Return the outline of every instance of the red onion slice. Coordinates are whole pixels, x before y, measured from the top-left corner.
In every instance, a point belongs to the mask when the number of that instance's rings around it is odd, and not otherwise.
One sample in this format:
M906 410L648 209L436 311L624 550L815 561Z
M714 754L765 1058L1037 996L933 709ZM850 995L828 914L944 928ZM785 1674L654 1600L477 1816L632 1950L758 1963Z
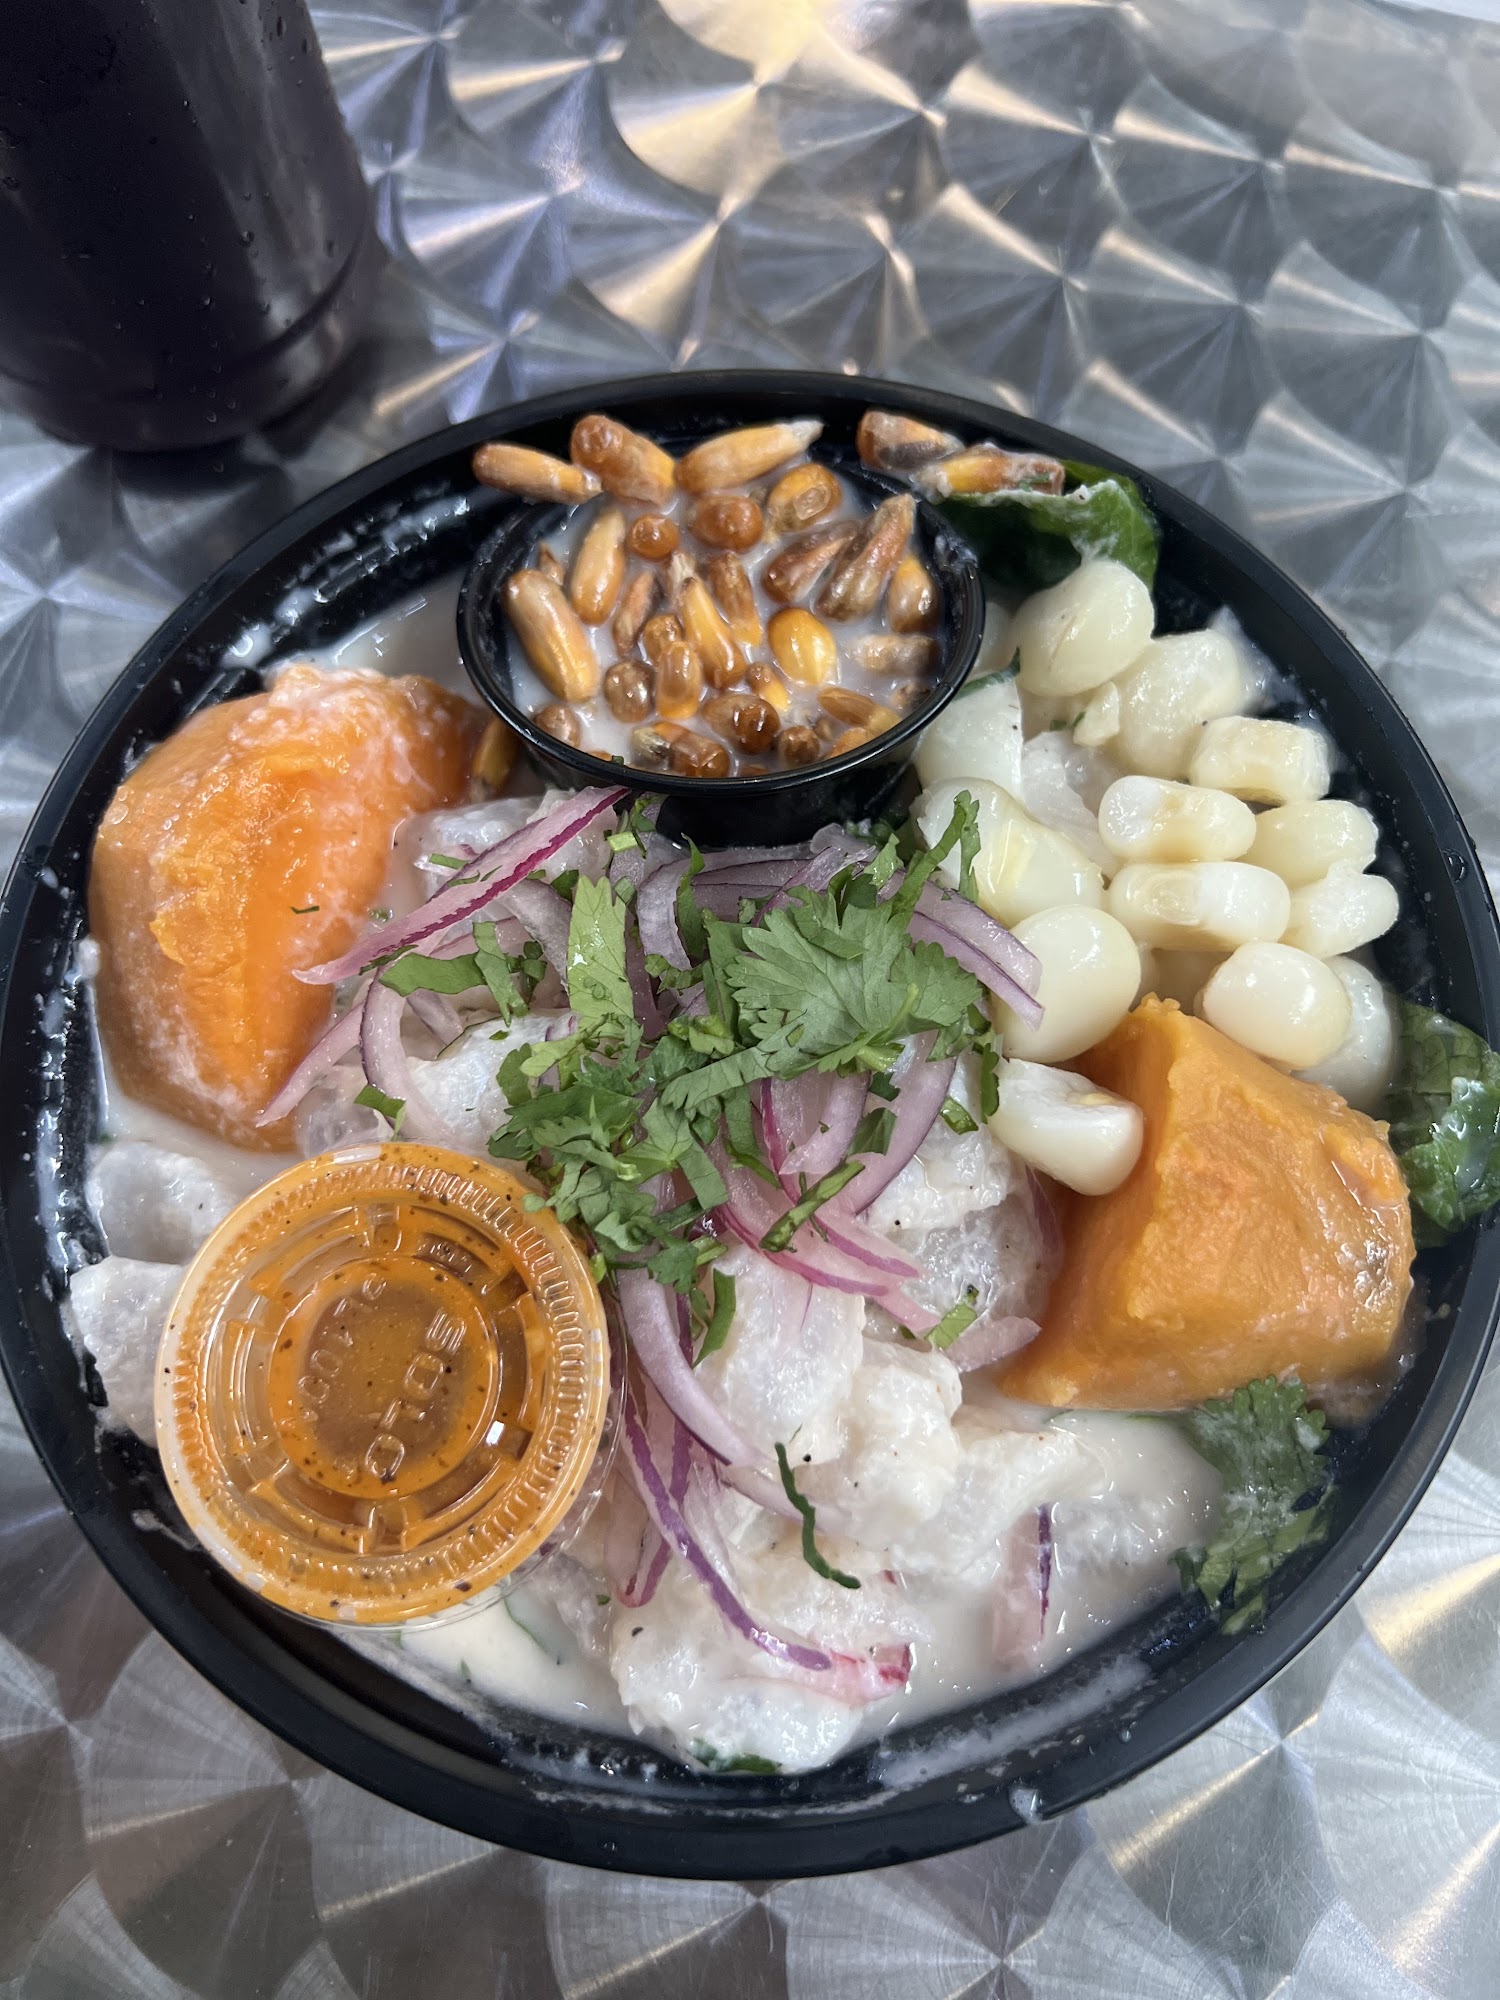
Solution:
M440 993L418 989L406 997L412 1011L445 1047L458 1039L463 1032L463 1022L448 998Z
M464 879L450 884L405 918L371 931L340 958L297 972L296 977L310 984L333 984L361 970L373 959L389 957L435 938L461 924L467 924L627 796L624 788L581 790L484 852L465 868Z
M700 1579L724 1622L769 1655L791 1666L821 1674L831 1671L834 1662L827 1652L780 1637L757 1624L731 1588L688 1525L681 1503L675 1501L652 1453L647 1426L650 1392L627 1370L622 1423L628 1465L642 1499L659 1533Z
M677 1318L667 1291L644 1271L624 1270L617 1273L616 1288L630 1344L653 1387L681 1423L716 1456L731 1464L754 1465L764 1456L751 1446L712 1400L694 1374L680 1343Z
M314 1084L359 1044L362 1006L357 1003L327 1028L255 1121L258 1128L274 1125L296 1108Z
M498 900L519 922L527 934L537 942L547 960L566 982L568 940L571 914L569 906L557 892L544 882L523 879L504 892Z
M675 911L677 890L686 872L687 861L668 862L647 878L636 895L635 908L642 946L645 954L659 956L678 969L686 969L690 963L678 930Z
M865 1170L833 1204L842 1212L864 1214L912 1160L933 1128L950 1089L956 1066L955 1059L929 1060L935 1037L930 1033L914 1037L891 1077L898 1087L893 1128L886 1153L867 1157Z
M368 1081L384 1094L405 1104L402 1135L424 1143L464 1152L472 1150L422 1096L410 1071L401 1039L401 1024L406 1002L402 996L377 981L368 989L361 1015L359 1041L362 1061Z

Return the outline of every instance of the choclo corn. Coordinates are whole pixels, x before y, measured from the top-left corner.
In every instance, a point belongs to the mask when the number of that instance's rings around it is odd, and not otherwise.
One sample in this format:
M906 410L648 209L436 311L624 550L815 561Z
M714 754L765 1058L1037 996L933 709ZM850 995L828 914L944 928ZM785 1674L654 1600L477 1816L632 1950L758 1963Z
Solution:
M980 846L974 865L974 884L978 901L996 920L1010 928L1037 912L1059 905L1082 904L1098 908L1104 899L1102 871L1069 839L1029 817L1006 790L980 779L966 778L933 784L918 800L914 811L924 839L933 844L948 827L959 792L967 791L977 805ZM955 887L958 882L958 857L951 853L940 865L940 873Z
M561 703L590 700L600 689L601 671L585 628L563 590L537 570L516 570L507 578L501 593L505 612L531 664L546 687Z
M1291 893L1278 875L1241 861L1177 864L1128 863L1115 874L1108 891L1107 907L1141 944L1179 950L1202 948L1232 950L1244 943L1279 939L1285 931L1291 910Z
M1121 1185L1136 1165L1144 1140L1144 1120L1138 1107L1078 1075L1021 1059L1008 1059L1000 1065L997 1108L987 1123L1001 1144L1031 1165L1079 1193L1098 1197Z
M1145 776L1128 776L1112 782L1099 802L1099 834L1110 851L1126 861L1180 862L1234 860L1250 851L1257 824L1249 807L1229 793Z
M1243 716L1218 718L1205 724L1192 756L1189 773L1194 784L1216 787L1253 802L1274 805L1321 799L1330 783L1329 745L1321 731L1305 725Z
M1248 855L1255 864L1273 869L1294 889L1320 879L1337 866L1349 866L1362 871L1374 863L1379 833L1372 815L1351 801L1323 799L1288 804L1260 813L1254 821L1254 839Z
M1353 1107L1371 1114L1379 1111L1394 1071L1397 1043L1397 1019L1391 997L1375 974L1351 958L1335 957L1322 962L1341 982L1351 1004L1350 1024L1341 1043L1327 1058L1298 1072L1304 1079L1336 1090Z
M1197 996L1197 1012L1217 1029L1264 1059L1293 1068L1304 1068L1328 1060L1344 1040L1352 1019L1351 999L1343 984L1323 961L1293 947L1263 940L1238 947L1214 972Z
M1081 747L1100 747L1111 742L1119 734L1121 718L1121 696L1118 682L1110 680L1092 694L1073 726L1073 739Z
M1041 696L1079 695L1097 687L1129 666L1150 638L1154 612L1150 590L1132 570L1112 559L1087 560L1059 583L1026 599L1016 614L1012 634L1020 653L1020 685L1025 692Z
M1383 935L1394 924L1399 913L1399 898L1395 888L1387 879L1348 867L1336 867L1321 879L1291 891L1288 920L1282 932L1283 940L1321 959L1345 955Z
M1151 639L1118 682L1118 714L1109 739L1113 756L1127 771L1165 778L1185 779L1204 723L1243 712L1253 698L1254 684L1234 642L1222 630L1206 630ZM1092 702L1084 718L1084 731L1103 727L1103 712L1091 723Z
M1041 911L1016 923L1013 934L1035 955L1041 968L1036 996L1045 1011L1041 1023L1031 1028L1001 1001L992 1002L991 1011L1005 1051L1033 1062L1059 1062L1071 1059L1102 1040L1126 1014L1136 998L1141 978L1141 952L1122 924L1102 910L1074 904Z

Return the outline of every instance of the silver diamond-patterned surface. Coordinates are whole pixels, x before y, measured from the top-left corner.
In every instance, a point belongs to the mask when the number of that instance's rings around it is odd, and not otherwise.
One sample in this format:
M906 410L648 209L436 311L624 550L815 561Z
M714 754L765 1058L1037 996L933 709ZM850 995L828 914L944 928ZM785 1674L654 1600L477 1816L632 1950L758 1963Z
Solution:
M1348 0L684 0L328 0L317 22L392 253L372 340L318 408L219 456L134 461L62 446L0 415L0 837L12 848L67 740L131 653L195 582L298 500L402 441L512 399L635 370L778 363L880 373L978 395L1061 423L1152 466L1253 537L1315 593L1386 677L1440 761L1493 875L1500 869L1500 8L1471 0L1452 15ZM1181 1754L1081 1814L954 1857L854 1878L746 1886L607 1877L494 1849L382 1804L287 1749L230 1707L142 1624L69 1523L6 1403L0 1428L0 2000L406 2000L431 1993L551 2000L935 2000L1141 1996L1141 2000L1487 2000L1500 1990L1500 1377L1493 1370L1427 1500L1356 1602L1261 1695Z

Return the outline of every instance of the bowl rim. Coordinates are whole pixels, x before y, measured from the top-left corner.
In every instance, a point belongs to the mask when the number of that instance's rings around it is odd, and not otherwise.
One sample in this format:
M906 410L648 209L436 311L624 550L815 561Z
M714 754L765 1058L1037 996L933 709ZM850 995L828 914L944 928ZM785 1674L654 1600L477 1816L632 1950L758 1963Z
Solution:
M520 501L477 547L465 570L457 602L458 646L466 673L478 695L534 753L560 763L594 785L627 784L634 790L715 804L753 806L758 799L809 790L849 772L895 761L892 754L906 748L952 702L977 658L984 634L985 596L978 557L929 500L886 475L858 464L833 468L891 497L910 492L915 504L915 521L926 529L929 541L941 535L958 546L952 561L962 580L952 644L922 704L903 714L894 726L852 750L809 766L718 778L703 778L625 765L548 735L520 705L488 662L478 629L508 576L525 561L529 546L502 569L495 567L496 553L512 540L534 542L547 531L534 526L536 519L562 509L570 516L606 496L597 496L572 508L555 501ZM816 460L816 439L806 454Z
M188 1590L73 1449L32 1347L6 1228L0 1229L0 1358L26 1430L62 1498L109 1571L155 1627L210 1681L255 1718L325 1765L420 1815L545 1856L625 1870L704 1878L812 1875L922 1858L1015 1829L1037 1815L1003 1785L935 1799L873 1789L849 1810L781 1807L762 1781L701 1780L702 1805L683 1811L624 1808L606 1791L557 1803L557 1786L445 1740L321 1673L228 1586ZM1479 861L1441 776L1387 690L1331 620L1277 566L1191 500L1113 453L977 400L881 381L780 370L728 370L597 383L481 415L408 444L301 504L200 584L127 665L86 721L42 798L0 899L0 1023L12 1015L18 952L54 841L109 738L206 616L304 537L462 449L593 405L621 410L662 397L765 394L785 400L885 402L1058 456L1086 459L1136 478L1163 522L1186 532L1265 595L1328 659L1333 677L1358 689L1375 733L1400 750L1404 779L1429 830L1440 828L1487 1039L1500 1042L1500 928ZM1337 1537L1279 1599L1266 1626L1209 1650L1181 1686L1101 1743L1066 1745L1048 1767L1038 1815L1048 1819L1160 1761L1252 1695L1334 1617L1384 1553L1433 1477L1479 1379L1500 1312L1500 1215L1474 1224L1454 1328L1400 1445Z

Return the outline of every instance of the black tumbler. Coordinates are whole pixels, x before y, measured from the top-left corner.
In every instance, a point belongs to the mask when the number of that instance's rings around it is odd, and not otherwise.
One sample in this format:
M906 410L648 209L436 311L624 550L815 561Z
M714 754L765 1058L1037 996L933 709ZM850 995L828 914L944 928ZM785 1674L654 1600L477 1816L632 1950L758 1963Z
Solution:
M304 0L9 0L0 9L0 397L65 439L129 449L171 449L230 439L287 411L317 388L358 336L381 262L368 193L329 83Z

